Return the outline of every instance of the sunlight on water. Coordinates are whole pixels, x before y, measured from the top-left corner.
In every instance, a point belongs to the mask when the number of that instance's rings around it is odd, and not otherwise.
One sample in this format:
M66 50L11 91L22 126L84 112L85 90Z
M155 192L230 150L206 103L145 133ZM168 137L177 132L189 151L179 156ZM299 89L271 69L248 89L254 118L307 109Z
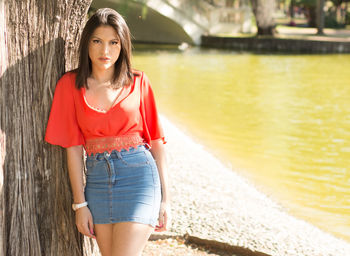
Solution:
M137 68L145 71L152 82L161 112L180 125L222 159L230 162L232 168L253 181L259 188L288 208L293 215L304 219L331 233L350 241L350 109L350 55L276 55L244 53L193 48L184 53L174 50L135 50L133 64Z

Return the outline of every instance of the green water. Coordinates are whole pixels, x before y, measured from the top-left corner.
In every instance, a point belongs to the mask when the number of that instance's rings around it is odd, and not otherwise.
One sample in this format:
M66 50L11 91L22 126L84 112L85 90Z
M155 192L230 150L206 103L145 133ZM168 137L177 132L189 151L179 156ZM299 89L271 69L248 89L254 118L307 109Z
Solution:
M152 82L160 111L211 150L233 169L251 180L256 186L288 209L290 213L311 223L337 236L350 241L350 90L350 55L289 55L240 53L232 51L208 50L193 48L184 52L168 49L142 49L142 46L135 46L133 62L134 67L145 71Z

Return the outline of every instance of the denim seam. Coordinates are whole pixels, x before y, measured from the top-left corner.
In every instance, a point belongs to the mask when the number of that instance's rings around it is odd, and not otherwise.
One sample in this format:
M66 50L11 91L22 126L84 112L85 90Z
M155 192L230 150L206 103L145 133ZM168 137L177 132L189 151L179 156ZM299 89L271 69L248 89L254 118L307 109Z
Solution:
M152 176L153 184L153 194L154 192L153 199L153 207L152 216L150 220L150 222L152 222L153 224L155 214L156 216L156 222L157 224L157 220L159 216L159 213L156 212L157 207L156 206L156 186L155 188L156 184L154 183L156 183L154 175L154 171L158 171L156 167L156 170L153 169L155 169L153 165L151 164L149 164ZM147 153L146 156L147 158Z
M97 224L108 224L112 223L127 222L137 222L145 224L149 224L153 226L153 225L155 226L156 225L154 221L147 218L135 217L120 217L118 218L111 218L109 222L102 221L102 223L97 223L99 222L98 218L95 222Z

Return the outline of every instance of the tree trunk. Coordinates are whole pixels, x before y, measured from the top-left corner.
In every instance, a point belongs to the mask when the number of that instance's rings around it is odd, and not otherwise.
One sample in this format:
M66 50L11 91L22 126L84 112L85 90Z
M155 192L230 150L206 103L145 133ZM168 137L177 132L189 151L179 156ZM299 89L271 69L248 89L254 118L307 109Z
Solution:
M308 26L311 27L316 28L317 26L317 10L316 6L309 6L307 7L308 13Z
M257 35L274 35L276 31L275 30L275 22L273 16L274 13L276 8L276 1L274 0L251 0L252 8L253 12L255 16L257 27L258 28Z
M71 255L83 255L83 237L76 231L74 215L71 209L72 198L64 151L62 148L44 143L44 135L56 81L65 71L75 66L76 62L73 56L91 0L0 0L0 186L0 255L8 256Z
M317 33L318 35L322 35L325 33L323 32L325 21L324 5L325 1L323 0L318 0L317 3Z
M295 16L294 8L295 6L295 0L291 0L290 3L290 18L293 20Z

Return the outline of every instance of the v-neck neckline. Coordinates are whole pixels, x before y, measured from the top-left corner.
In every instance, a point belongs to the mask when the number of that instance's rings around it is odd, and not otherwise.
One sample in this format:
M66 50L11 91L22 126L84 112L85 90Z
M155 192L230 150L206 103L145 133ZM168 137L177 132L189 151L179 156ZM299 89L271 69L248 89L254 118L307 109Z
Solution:
M91 110L96 113L103 114L105 115L112 111L115 108L123 101L128 97L133 90L135 85L135 76L134 79L132 87L130 88L128 93L123 98L118 101L118 100L121 96L122 95L124 90L125 90L125 86L122 87L120 92L116 97L113 102L112 106L107 110L106 111L104 110L101 111L101 109L91 106L88 102L86 98L86 88L84 87L82 87L82 94L83 100L86 106ZM127 85L130 86L132 85Z

